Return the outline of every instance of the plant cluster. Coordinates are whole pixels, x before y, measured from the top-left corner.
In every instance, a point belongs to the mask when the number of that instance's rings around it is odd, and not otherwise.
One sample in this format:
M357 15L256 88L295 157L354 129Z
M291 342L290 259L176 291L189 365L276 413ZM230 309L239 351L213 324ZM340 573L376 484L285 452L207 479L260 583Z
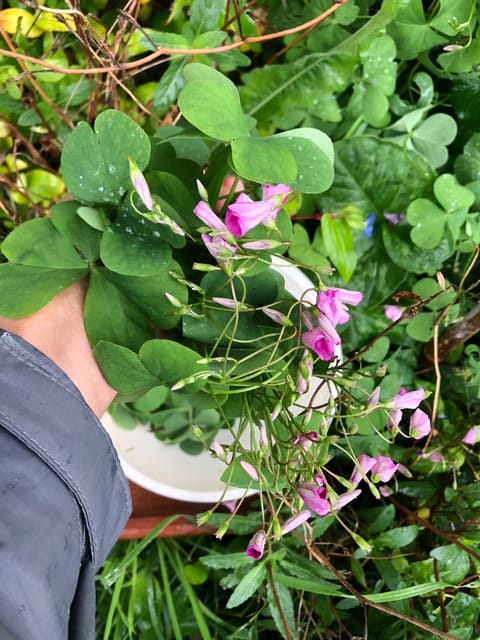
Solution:
M85 323L104 373L123 395L116 419L149 421L161 435L193 451L205 445L229 464L228 482L262 491L263 500L250 501L247 513L205 513L203 521L236 535L218 540L158 541L146 548L118 546L101 578L99 637L308 637L475 638L478 633L478 499L479 351L475 338L479 328L480 158L478 5L470 0L394 0L327 3L323 0L250 3L237 7L221 0L196 0L159 7L154 3L55 2L45 5L12 1L0 13L0 184L3 189L0 224L7 238L1 246L0 314L30 314L66 285L90 274ZM312 280L311 297L297 299L286 291L282 275L271 266L279 257L298 267ZM222 426L248 431L255 424L248 447L222 449ZM332 392L331 401L293 407L319 379Z

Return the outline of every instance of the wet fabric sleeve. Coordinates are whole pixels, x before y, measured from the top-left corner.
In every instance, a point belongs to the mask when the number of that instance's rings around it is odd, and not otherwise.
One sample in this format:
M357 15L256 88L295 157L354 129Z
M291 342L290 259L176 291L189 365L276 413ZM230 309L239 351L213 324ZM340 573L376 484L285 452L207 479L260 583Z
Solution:
M0 329L0 640L93 640L95 633L95 574L123 529L131 509L129 489L110 439L74 384L51 360L19 337Z

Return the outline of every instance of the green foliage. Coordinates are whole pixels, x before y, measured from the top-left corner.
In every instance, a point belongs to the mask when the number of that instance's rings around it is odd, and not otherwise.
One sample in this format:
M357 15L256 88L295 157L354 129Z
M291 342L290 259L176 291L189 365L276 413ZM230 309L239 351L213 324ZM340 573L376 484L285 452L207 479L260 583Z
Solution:
M442 336L462 327L478 304L480 221L479 29L478 8L473 0L346 2L313 28L272 39L270 34L314 19L331 6L326 0L277 2L239 7L239 21L225 0L176 0L168 7L139 2L128 19L112 2L88 0L75 12L82 29L67 28L51 13L63 3L10 5L23 20L5 28L17 53L36 59L36 64L9 54L10 45L2 39L0 67L1 240L0 315L29 316L72 283L88 275L89 287L85 308L86 328L106 378L129 404L116 412L126 426L143 419L186 448L200 446L190 438L189 424L200 424L207 444L214 430L243 411L241 383L230 397L220 368L205 355L217 341L226 349L229 326L238 321L240 339L250 341L235 353L239 375L272 325L248 309L236 315L224 307L201 308L202 290L228 297L228 290L214 273L193 273L188 242L199 242L199 222L192 212L198 198L196 179L205 185L213 202L231 169L242 177L250 194L259 182L288 183L300 192L278 217L277 241L294 238L287 255L314 271L324 284L363 291L363 300L340 329L348 374L343 379L339 416L331 426L329 446L335 477L346 483L352 463L339 447L348 437L354 452L391 456L409 470L392 485L395 495L377 498L365 490L356 504L342 511L342 525L334 515L311 519L304 530L275 540L257 565L243 553L252 534L262 527L261 509L254 502L243 515L215 514L209 522L236 534L219 541L206 537L119 544L103 568L98 587L97 638L227 638L358 637L426 640L438 635L473 640L479 635L478 450L461 439L480 419L480 358L476 334L458 338L449 353L442 352ZM403 387L423 386L432 392L422 408L435 418L435 432L429 442L394 444L379 428L378 415L348 417L357 402L364 403L377 384L386 399ZM131 185L128 157L145 173L158 210L187 231L186 238L136 212L147 213ZM251 273L256 295L245 304L270 304L279 291L262 263ZM283 448L279 448L279 469L264 479L282 489ZM399 305L404 313L396 323L386 318L384 305ZM272 375L276 370L267 357L256 356L257 369ZM82 73L93 65L116 69L110 73ZM292 344L285 340L277 355L281 361ZM237 464L238 484L250 482ZM206 349L203 363L190 347ZM189 338L189 346L174 342L181 333ZM212 405L209 389L216 387L218 402ZM234 50L242 36L253 38ZM320 428L316 413L309 428ZM250 239L266 239L257 229ZM45 69L43 61L62 70ZM271 251L260 255L268 263Z

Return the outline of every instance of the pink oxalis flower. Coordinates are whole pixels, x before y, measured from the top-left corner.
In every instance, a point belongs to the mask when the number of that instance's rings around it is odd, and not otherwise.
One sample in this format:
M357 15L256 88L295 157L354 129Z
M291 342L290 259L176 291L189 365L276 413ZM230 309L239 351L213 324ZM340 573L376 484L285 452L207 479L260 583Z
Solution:
M418 389L413 391L407 391L406 389L402 388L386 405L395 409L416 409L423 400L425 396L425 392L423 388Z
M281 534L284 535L295 529L308 520L312 516L311 512L307 509L301 511L284 522L283 526L281 530Z
M473 445L480 441L480 426L476 425L470 428L462 439L462 443Z
M266 540L266 535L264 531L260 530L255 533L252 537L247 546L246 551L246 555L255 560L259 559L263 556L264 548Z
M323 314L318 318L318 326L302 333L301 338L303 343L317 354L320 359L327 361L332 359L334 355L335 345L340 344L341 340L335 328L329 319Z
M133 187L147 209L148 211L152 211L153 207L153 200L146 180L139 168L133 159L128 155L129 168L130 170L130 177Z
M388 319L394 322L400 319L402 315L403 311L403 307L396 305L384 305L384 309L385 315Z
M363 297L362 293L358 291L350 291L345 289L335 288L318 291L316 303L319 310L324 313L334 326L346 323L350 317L346 304L354 306L358 305L361 301Z
M417 408L411 416L409 424L409 435L415 439L419 439L430 434L431 430L431 425L429 416L422 410Z

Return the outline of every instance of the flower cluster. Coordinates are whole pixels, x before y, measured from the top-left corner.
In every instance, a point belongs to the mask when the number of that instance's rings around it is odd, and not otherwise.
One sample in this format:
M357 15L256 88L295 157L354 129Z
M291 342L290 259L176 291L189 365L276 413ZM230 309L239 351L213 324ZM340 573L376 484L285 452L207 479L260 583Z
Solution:
M249 485L274 494L292 511L282 525L276 517L253 535L245 552L254 560L262 558L267 540L277 538L304 524L313 516L337 515L343 508L360 496L363 481L376 496L388 495L391 491L386 485L403 466L386 455L370 455L364 452L352 457L354 467L349 477L341 479L346 491L338 493L329 481L328 456L323 461L319 453L327 435L331 420L322 408L314 408L311 398L305 406L300 400L315 391L321 380L316 372L317 363L324 361L332 364L341 358L341 339L338 329L350 320L349 307L360 305L363 297L362 292L320 285L312 290L308 300L301 299L287 307L277 303L252 307L248 302L248 296L238 297L236 285L241 273L245 278L241 287L248 291L249 273L244 274L246 257L254 255L268 266L270 258L268 253L289 244L270 237L276 230L278 239L277 217L291 195L291 188L285 185L262 185L260 199L256 200L243 191L244 185L230 178L220 191L222 199L210 206L205 188L198 181L197 185L201 198L192 211L204 226L198 229L200 241L215 262L211 267L225 273L227 286L210 297L211 302L234 314L237 324L241 319L240 314L260 312L279 327L271 330L271 354L265 366L248 374L248 386L257 394L264 393L264 399L256 414L259 430L252 449L244 448L236 439L233 445L222 445L216 438L208 445L212 453L228 466L237 464ZM380 403L380 387L376 387L359 413L365 416L380 409L385 413L386 432L391 439L399 433L404 411L410 409L408 436L418 440L431 432L430 417L418 407L425 397L424 389L409 391L403 388L393 397ZM131 180L136 192L151 215L160 216L155 221L174 227L159 210L144 178L131 162ZM268 479L276 475L277 426L290 433L291 453L285 460L279 488ZM322 429L304 429L311 420L319 421L324 424ZM270 362L276 362L271 379L268 371ZM228 501L228 509L234 514L237 506ZM302 406L298 412L291 409L297 401ZM390 309L386 309L387 316L398 318ZM248 402L249 392L243 392L244 402ZM226 530L225 526L216 533L220 537ZM465 442L474 437L467 434ZM239 424L246 422L239 416ZM259 238L258 227L263 229ZM279 349L284 340L285 348Z
M357 306L363 298L362 292L336 288L325 289L317 292L316 309L314 314L304 313L304 321L308 330L302 333L302 341L323 360L331 360L334 356L336 346L340 345L341 340L336 329L337 325L346 323L350 317L346 304Z

